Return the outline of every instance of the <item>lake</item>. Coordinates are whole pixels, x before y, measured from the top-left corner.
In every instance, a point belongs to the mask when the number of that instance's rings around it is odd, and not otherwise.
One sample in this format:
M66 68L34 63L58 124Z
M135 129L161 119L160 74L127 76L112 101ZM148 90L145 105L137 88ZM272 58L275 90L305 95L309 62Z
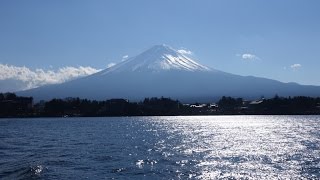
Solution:
M156 179L310 179L320 179L320 116L178 116L176 117L145 117L59 118L11 119L0 119L0 179Z

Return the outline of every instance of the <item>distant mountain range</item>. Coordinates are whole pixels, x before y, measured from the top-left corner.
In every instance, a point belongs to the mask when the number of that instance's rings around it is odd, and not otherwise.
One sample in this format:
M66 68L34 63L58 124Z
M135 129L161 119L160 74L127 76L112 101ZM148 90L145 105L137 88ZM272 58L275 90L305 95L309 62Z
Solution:
M294 83L284 83L274 80L250 76L241 76L228 73L204 66L189 57L170 47L165 45L157 45L144 52L104 70L86 77L59 84L45 86L16 93L19 95L28 96L32 96L37 100L47 100L53 98L78 97L101 100L115 98L125 98L134 101L139 101L146 97L169 97L174 99L178 99L183 102L206 102L214 100L223 96L241 97L250 99L263 97L271 97L276 95L283 96L320 96L320 86L307 86Z

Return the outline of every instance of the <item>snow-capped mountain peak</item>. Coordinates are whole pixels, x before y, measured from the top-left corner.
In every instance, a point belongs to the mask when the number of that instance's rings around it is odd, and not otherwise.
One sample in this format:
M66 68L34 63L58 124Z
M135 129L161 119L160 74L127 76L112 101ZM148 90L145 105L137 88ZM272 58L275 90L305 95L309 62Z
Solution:
M103 74L110 72L117 72L134 71L139 72L148 71L155 72L171 70L194 71L210 71L210 68L202 65L193 60L189 57L166 45L155 45L155 46L136 56L128 59L113 66L105 70Z
M296 84L288 84L273 80L248 76L240 76L213 69L212 70L194 61L190 58L182 51L178 51L165 45L159 45L153 47L142 53L125 61L97 73L79 79L66 82L61 84L41 87L17 93L20 96L31 96L38 100L45 99L72 97L76 97L100 100L104 99L123 98L139 102L146 97L168 97L187 102L207 102L225 95L236 97L253 98L259 98L262 94L266 97L272 97L276 94L283 96L298 96L296 95L316 96L320 96L320 87L312 86L303 86Z

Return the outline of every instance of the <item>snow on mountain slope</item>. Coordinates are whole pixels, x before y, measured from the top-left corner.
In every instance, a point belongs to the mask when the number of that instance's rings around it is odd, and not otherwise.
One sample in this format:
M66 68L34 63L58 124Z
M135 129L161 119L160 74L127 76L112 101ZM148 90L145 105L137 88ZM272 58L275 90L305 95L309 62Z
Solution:
M157 45L144 52L138 55L109 68L103 71L99 74L103 75L110 72L142 72L146 71L151 72L155 72L171 70L175 70L192 71L192 72L199 71L209 71L211 69L196 62L189 57L166 45Z

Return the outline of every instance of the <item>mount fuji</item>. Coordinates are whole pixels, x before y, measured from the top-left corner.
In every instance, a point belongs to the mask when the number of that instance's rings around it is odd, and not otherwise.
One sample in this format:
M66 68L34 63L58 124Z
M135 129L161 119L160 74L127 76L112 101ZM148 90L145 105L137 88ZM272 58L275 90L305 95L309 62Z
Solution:
M230 96L247 98L272 97L276 94L282 96L296 96L300 95L307 96L320 96L320 86L307 86L294 83L284 83L274 80L250 76L240 76L210 68L200 64L184 54L166 45L157 45L134 57L130 58L104 70L86 77L59 84L45 86L16 93L19 95L28 96L32 96L37 100L46 100L54 98L76 97L94 99L99 100L115 98L123 98L135 101L139 101L146 97L158 97L162 96L177 99L183 102L206 102L218 99L222 96Z

